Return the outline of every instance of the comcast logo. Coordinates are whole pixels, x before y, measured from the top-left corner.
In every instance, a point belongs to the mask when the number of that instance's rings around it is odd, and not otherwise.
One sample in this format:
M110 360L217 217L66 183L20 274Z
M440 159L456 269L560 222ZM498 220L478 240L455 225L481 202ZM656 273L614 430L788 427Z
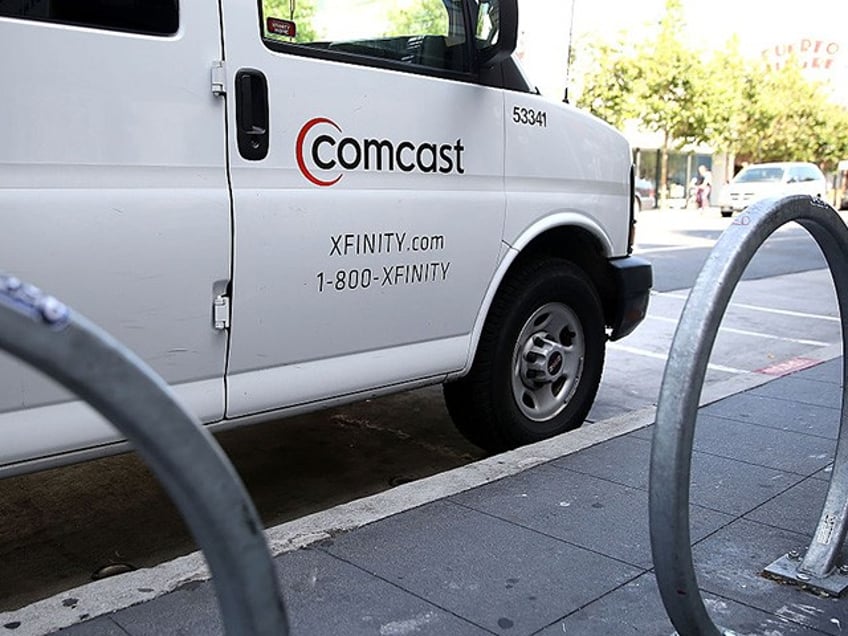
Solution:
M360 139L345 135L341 127L334 121L325 117L316 117L306 122L298 133L295 150L298 169L305 178L316 186L325 187L333 186L341 180L346 173L354 171L403 172L416 172L428 174L464 174L465 170L462 164L464 148L461 138L449 143L400 141L372 138Z

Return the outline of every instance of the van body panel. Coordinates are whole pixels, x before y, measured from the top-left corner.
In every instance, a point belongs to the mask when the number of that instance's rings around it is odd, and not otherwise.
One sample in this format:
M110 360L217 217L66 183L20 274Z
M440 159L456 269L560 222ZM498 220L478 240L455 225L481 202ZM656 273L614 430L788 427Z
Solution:
M313 381L308 400L414 379L424 370L407 359L409 346L422 351L428 376L462 368L467 355L466 336L471 332L488 283L498 263L505 208L503 188L503 91L472 83L276 52L262 44L256 10L234 0L223 0L228 81L232 83L241 69L259 69L266 77L270 111L268 157L257 161L241 157L234 137L230 142L236 244L233 286L233 319L228 416L268 406L264 399L253 405L250 396L264 393L267 383L257 371L271 368L273 376L295 381L320 361L336 358L331 365L343 371ZM282 401L302 399L281 386ZM229 110L230 127L238 126L237 111ZM372 358L380 363L362 364L365 351Z
M0 474L7 472L5 467L11 467L11 472L17 472L13 466L34 458L58 456L72 449L96 447L112 444L123 439L115 427L87 404L79 400L73 400L0 414L0 431L2 435L2 462L6 466L0 469ZM208 381L195 381L171 386L179 400L202 421L209 422L219 420L224 407L221 380L216 378Z
M327 399L327 387L333 387L335 396L354 395L368 389L395 385L415 380L431 378L433 384L444 378L444 367L458 369L465 365L469 338L464 336L408 345L400 347L353 354L299 364L294 364L233 375L229 379L231 394L229 408L232 415L237 416L278 409L281 404L288 406L315 404ZM372 386L363 389L362 373L367 373Z
M183 29L168 38L0 17L0 62L5 85L13 87L0 101L0 121L4 122L0 150L0 203L5 229L0 236L1 269L54 294L97 323L139 355L172 385L185 387L193 410L208 421L222 418L227 333L211 330L211 304L214 284L230 279L230 222L227 184L224 106L210 91L209 66L220 54L220 29L216 4L189 1L182 6ZM98 444L116 438L108 425L80 412L64 389L4 353L0 358L0 395L2 463Z
M507 199L507 216L503 238L512 245L533 225L552 214L572 212L587 219L597 227L601 228L611 249L609 256L621 256L627 253L629 225L621 221L629 215L629 173L631 165L628 144L618 131L604 123L570 106L551 102L537 95L509 92L506 101L506 153L505 184Z

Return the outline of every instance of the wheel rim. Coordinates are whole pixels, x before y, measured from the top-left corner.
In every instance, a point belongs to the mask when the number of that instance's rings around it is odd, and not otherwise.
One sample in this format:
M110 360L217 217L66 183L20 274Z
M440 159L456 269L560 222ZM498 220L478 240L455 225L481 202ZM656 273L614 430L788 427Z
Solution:
M561 303L548 303L535 311L525 323L516 342L512 358L512 391L518 408L528 419L538 422L547 421L559 414L569 403L579 384L584 362L586 346L584 330L576 313L569 307Z

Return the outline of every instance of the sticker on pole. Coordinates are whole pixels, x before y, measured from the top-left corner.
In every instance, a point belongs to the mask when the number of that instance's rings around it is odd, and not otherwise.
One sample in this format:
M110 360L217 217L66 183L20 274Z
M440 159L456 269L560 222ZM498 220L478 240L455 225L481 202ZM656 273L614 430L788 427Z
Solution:
M783 376L798 371L815 366L820 363L820 360L802 357L796 357L753 371L756 373L775 376Z
M1 303L34 320L45 324L55 329L60 329L68 324L70 316L68 307L55 298L44 293L36 286L24 283L15 277L0 274L0 303Z

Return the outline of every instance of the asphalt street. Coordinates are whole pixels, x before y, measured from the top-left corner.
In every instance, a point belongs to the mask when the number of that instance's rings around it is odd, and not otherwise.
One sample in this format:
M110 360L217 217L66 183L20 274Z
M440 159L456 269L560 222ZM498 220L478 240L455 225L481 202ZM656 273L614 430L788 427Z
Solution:
M691 287L709 253L712 246L728 223L728 219L717 218L717 213L677 210L660 211L652 210L641 213L638 235L637 252L649 258L654 266L654 291L665 292L687 289ZM826 266L824 259L815 242L802 227L794 224L781 229L765 243L751 262L743 276L743 280L753 280L822 269ZM692 220L697 218L697 226Z

